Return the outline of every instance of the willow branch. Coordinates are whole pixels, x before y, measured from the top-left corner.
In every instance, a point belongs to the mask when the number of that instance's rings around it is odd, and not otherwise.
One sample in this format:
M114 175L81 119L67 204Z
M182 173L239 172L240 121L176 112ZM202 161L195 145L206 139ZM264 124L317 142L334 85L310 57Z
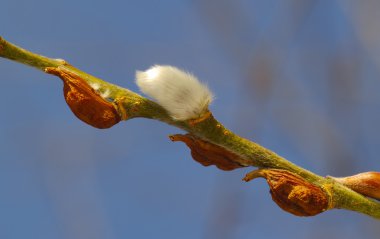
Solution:
M370 199L350 189L332 178L319 176L290 162L273 152L256 143L241 137L226 128L210 114L206 118L194 121L190 120L180 121L175 120L169 115L165 109L156 103L140 95L127 89L114 85L80 70L60 59L54 59L42 56L23 49L8 42L0 37L0 56L35 68L48 73L57 75L63 78L81 79L91 86L96 85L96 89L99 94L106 94L106 101L112 104L116 109L122 120L127 120L140 117L158 120L189 132L193 140L204 148L203 154L209 153L210 149L209 145L214 145L210 148L220 147L238 157L230 157L230 160L235 160L238 165L258 167L259 169L274 170L270 172L287 172L291 182L298 182L293 176L307 183L317 187L325 194L328 200L326 208L321 209L324 211L333 208L350 210L358 212L380 219L380 202ZM264 175L268 181L274 178L273 173L255 171L249 179ZM192 155L200 154L200 148L199 150Z

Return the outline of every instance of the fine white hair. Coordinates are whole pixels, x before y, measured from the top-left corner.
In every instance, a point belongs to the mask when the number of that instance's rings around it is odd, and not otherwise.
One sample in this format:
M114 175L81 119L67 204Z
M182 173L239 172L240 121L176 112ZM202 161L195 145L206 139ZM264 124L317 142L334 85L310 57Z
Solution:
M136 83L142 92L154 99L163 107L168 111L172 118L179 120L195 119L200 117L208 111L208 106L213 99L213 95L205 84L202 84L196 77L173 66L166 66L156 65L145 71L136 71Z

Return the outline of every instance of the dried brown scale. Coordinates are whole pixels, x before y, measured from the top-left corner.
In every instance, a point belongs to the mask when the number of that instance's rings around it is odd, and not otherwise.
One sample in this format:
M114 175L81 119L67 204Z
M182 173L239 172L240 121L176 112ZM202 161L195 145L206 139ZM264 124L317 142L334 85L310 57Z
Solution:
M339 178L330 177L332 178L340 183L353 190L365 196L380 200L380 173L378 172L366 172L362 173L351 176Z
M262 177L266 179L269 186L272 199L276 202L279 207L288 212L298 216L313 216L325 211L329 208L329 195L317 186L306 181L297 175L286 170L270 169L260 169L247 174L243 180L248 181L258 177Z
M220 169L228 171L238 168L245 167L239 163L240 157L237 155L227 150L222 147L200 139L193 135L189 134L183 135L178 134L176 135L169 136L172 141L181 141L185 143L191 150L191 154L194 160L200 163L204 166L214 165Z
M210 117L212 116L210 115L212 115L210 111L208 111L200 117L196 119L193 119L189 120L189 124L193 126L205 120Z
M59 76L64 81L64 96L68 105L72 111L79 119L92 126L101 129L109 128L118 123L121 119L114 105L104 99L82 79L75 74L60 67L49 67L44 70L48 73Z

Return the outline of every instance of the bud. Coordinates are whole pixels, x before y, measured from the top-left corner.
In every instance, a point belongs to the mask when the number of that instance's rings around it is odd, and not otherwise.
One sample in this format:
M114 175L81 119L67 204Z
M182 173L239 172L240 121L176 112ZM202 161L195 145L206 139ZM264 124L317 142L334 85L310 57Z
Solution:
M219 169L229 171L238 168L245 167L249 164L244 159L220 146L214 144L203 140L193 135L189 134L184 135L179 134L168 136L173 141L181 141L185 143L191 150L191 154L194 160L200 163L204 166L216 165Z
M243 180L247 181L260 177L265 178L270 188L270 192L273 200L279 207L288 212L297 216L313 216L325 211L329 208L329 196L319 187L306 181L299 176L286 170L270 169L259 169L247 174Z
M167 110L172 118L176 120L185 120L202 118L208 111L208 105L212 102L213 96L206 85L201 83L196 77L175 67L169 66L162 66L156 65L145 71L136 71L136 83L142 92L156 100L158 104L159 104Z
M332 177L331 178L342 184L347 187L365 196L380 200L380 173L378 172L366 172L358 174L351 176L338 178Z
M46 67L45 72L56 75L62 79L64 84L64 96L68 105L72 111L79 119L92 126L101 129L109 128L118 123L121 119L114 105L106 100L100 95L84 80L74 73L62 67Z

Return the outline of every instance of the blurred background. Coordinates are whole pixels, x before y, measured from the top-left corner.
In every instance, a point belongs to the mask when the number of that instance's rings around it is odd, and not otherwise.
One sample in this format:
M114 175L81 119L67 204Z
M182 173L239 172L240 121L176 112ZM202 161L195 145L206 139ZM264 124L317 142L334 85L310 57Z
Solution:
M125 1L73 0L59 1L37 0L6 0L1 2L0 33L5 39L37 53L66 60L79 68L113 83L138 91L134 81L135 70L144 70L155 64L169 64L188 70L207 83L215 93L216 99L211 108L217 118L236 133L257 142L305 168L322 175L346 176L365 171L380 171L380 79L380 1L264 0ZM212 167L204 167L192 160L188 148L183 144L170 142L167 136L181 130L156 121L140 119L123 122L108 130L99 130L82 123L71 113L62 96L62 84L59 79L19 64L0 58L0 108L0 238L78 239L91 238L184 238L226 239L245 238L377 238L380 233L379 222L364 215L342 210L334 210L309 218L301 218L285 213L272 201L265 180L259 179L246 184L240 180L250 169L225 172Z

